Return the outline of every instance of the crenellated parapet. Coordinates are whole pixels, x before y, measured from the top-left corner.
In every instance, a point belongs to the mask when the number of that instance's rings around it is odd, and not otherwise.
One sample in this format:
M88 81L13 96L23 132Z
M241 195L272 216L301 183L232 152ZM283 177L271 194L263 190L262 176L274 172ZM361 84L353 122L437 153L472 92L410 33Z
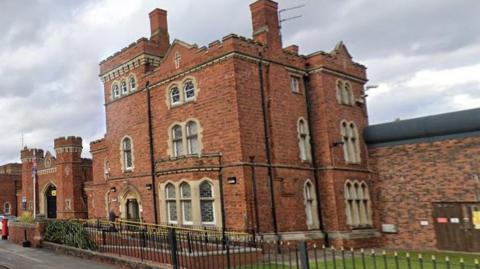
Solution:
M82 138L80 137L73 136L70 136L66 137L61 137L54 140L54 147L57 155L63 153L72 153L74 152L81 153L83 148L82 143Z
M38 162L38 160L43 159L44 155L44 151L42 149L38 149L34 148L30 149L26 147L25 146L23 150L21 150L21 159L22 163L32 163L35 156Z

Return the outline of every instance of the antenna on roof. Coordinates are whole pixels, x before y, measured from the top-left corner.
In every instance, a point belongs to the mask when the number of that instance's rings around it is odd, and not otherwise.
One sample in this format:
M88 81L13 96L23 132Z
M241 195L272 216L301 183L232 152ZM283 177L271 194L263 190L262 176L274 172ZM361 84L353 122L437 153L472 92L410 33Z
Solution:
M288 21L302 17L304 15L297 15L295 16L282 19L281 16L282 13L285 12L292 10L298 9L306 6L306 4L302 4L304 5L300 5L288 8L281 9L278 11L279 25L280 30L282 26L282 22Z

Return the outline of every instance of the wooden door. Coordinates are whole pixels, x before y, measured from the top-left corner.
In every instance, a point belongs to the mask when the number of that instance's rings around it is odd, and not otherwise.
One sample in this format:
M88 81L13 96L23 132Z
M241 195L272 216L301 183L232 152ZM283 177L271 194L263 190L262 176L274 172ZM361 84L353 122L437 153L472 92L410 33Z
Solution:
M480 203L433 203L433 211L434 225L437 241L437 248L442 250L465 251L480 251L480 225L475 225L473 217L480 209Z

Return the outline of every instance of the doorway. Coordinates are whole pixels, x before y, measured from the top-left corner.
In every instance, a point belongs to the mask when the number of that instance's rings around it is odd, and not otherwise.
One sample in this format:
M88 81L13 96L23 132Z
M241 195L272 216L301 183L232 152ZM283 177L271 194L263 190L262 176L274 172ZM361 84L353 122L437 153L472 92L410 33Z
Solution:
M442 250L465 251L471 251L476 252L480 251L480 203L476 202L472 202L468 203L433 203L433 212L434 224L437 241L437 248Z
M127 199L126 206L127 219L129 220L133 220L137 221L140 219L139 210L139 205L137 199Z
M51 185L47 188L47 189L45 193L46 199L46 217L50 219L55 219L57 216L57 190L55 186Z

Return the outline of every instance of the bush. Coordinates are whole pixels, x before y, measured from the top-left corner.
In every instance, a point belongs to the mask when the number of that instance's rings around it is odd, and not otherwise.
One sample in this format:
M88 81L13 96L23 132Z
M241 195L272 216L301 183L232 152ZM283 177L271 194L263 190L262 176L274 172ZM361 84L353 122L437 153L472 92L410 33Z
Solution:
M83 226L80 222L74 221L65 221L55 220L47 223L45 231L45 240L51 242L65 245L77 248L92 250L96 250L96 244L91 238L87 230Z
M27 212L23 212L21 216L18 218L18 222L19 221L23 223L26 223L33 224L35 221L31 213Z

